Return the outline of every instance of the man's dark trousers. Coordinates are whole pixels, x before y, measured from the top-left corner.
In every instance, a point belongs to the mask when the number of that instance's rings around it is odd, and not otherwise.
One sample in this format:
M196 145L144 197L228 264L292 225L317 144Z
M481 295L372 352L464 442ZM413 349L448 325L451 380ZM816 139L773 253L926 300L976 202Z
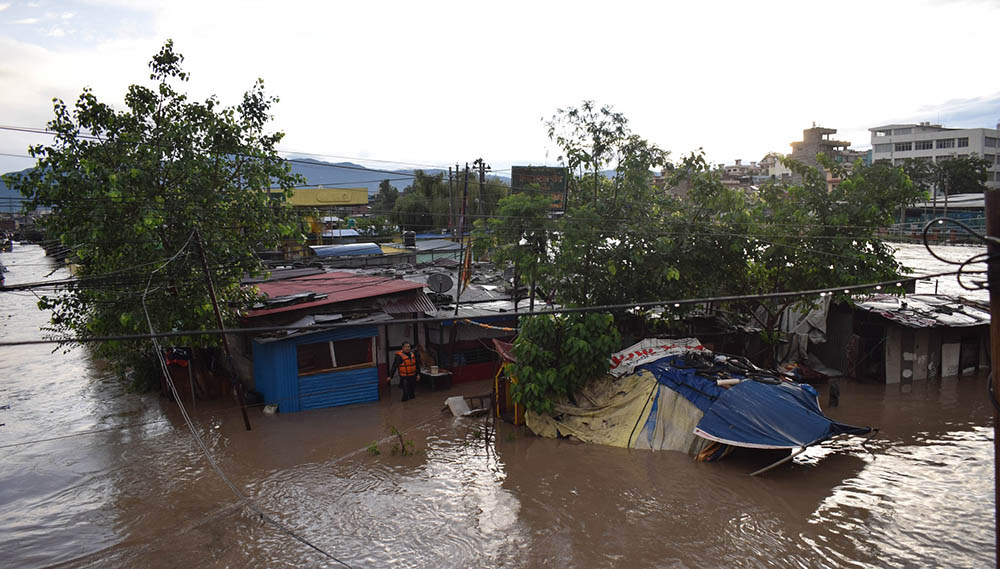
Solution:
M400 382L403 392L403 396L402 401L406 401L415 398L415 392L416 376L404 376L400 375Z

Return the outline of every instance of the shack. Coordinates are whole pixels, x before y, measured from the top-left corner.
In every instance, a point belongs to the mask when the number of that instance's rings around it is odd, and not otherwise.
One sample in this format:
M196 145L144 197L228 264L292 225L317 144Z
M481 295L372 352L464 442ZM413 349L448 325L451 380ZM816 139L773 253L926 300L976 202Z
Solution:
M405 341L421 343L420 327L409 324L393 324L394 318L411 319L434 313L435 308L423 291L423 284L400 279L344 272L305 274L285 272L278 276L288 277L253 283L266 296L245 315L243 323L246 327L295 326L303 329L267 333L238 342L233 361L242 379L263 394L266 402L275 403L285 412L374 400L378 399L380 380L386 380L392 350L397 349ZM371 325L341 330L310 330L309 327L348 321Z
M379 388L377 328L373 326L290 335L276 338L258 338L254 340L253 361L256 388L263 396L265 404L276 404L281 412L291 412L379 400Z
M829 365L845 371L848 376L883 381L888 384L970 374L989 366L988 352L990 314L987 308L968 300L944 295L916 294L900 297L878 293L858 301L853 306L839 305L831 308L827 325L828 341L820 357Z

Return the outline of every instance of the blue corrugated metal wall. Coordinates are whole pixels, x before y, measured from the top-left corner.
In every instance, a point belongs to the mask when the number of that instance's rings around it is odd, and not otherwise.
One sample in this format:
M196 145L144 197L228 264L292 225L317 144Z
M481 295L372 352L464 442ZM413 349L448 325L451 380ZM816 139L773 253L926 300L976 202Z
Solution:
M299 377L297 371L296 345L301 344L377 336L377 329L373 327L324 332L263 343L255 341L253 346L254 374L257 391L262 393L267 404L277 404L282 413L378 400L378 376L376 367L312 375Z

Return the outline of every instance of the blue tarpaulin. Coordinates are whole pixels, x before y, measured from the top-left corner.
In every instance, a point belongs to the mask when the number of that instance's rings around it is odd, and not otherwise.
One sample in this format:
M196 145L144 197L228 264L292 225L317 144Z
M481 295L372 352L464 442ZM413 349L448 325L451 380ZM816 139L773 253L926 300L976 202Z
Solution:
M872 429L839 423L825 416L820 409L816 392L811 386L784 381L777 385L753 380L739 374L729 374L733 378L745 380L727 388L719 387L712 376L706 376L702 371L686 365L682 357L676 356L662 359L640 366L654 375L659 383L675 391L701 410L704 414L695 429L695 434L704 438L735 446L775 449L804 447L840 434L866 434Z

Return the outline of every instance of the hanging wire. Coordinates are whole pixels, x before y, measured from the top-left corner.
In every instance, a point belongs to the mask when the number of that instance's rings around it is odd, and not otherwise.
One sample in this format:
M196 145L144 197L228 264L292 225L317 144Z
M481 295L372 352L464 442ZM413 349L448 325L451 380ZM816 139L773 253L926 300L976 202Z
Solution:
M180 256L187 248L195 236L193 230L179 251L150 273L149 279L146 290L141 298L144 314L152 337L152 341L162 372L187 426L206 459L217 474L243 504L257 514L260 519L272 525L284 533L341 565L350 569L351 566L311 542L265 512L240 491L228 477L215 460L193 422L177 390L164 358L146 303L146 299L152 285L153 276L159 271Z

